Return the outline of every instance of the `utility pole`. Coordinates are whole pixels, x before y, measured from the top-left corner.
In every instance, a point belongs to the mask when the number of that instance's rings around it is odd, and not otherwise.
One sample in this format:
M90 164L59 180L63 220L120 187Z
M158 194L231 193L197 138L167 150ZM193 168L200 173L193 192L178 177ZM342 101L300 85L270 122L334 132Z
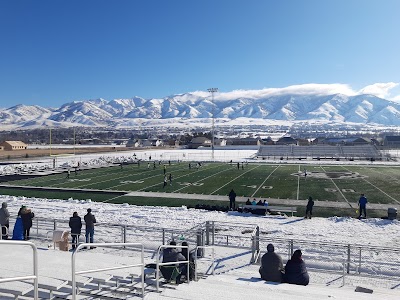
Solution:
M212 97L212 130L212 160L214 160L214 125L215 121L214 108L214 93L218 92L218 88L210 88L206 90L211 93Z

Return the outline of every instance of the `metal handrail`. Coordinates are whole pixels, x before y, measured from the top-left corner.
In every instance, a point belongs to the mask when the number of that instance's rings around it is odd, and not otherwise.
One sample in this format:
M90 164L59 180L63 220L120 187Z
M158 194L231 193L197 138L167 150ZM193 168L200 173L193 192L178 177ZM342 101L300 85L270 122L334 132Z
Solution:
M2 224L1 229L0 240L2 240L3 232L3 228L5 228L5 235L7 235L8 237L9 233L9 228L7 226L3 225Z
M142 294L142 299L144 296L144 248L143 244L139 243L80 243L72 254L72 300L76 300L76 275L91 273L129 268L136 267L141 267L141 278L142 288L141 286ZM141 264L134 264L115 267L102 268L82 271L76 272L76 256L80 249L84 247L114 247L117 246L125 247L130 246L140 246L141 250Z
M159 274L160 270L159 267L162 266L170 265L183 264L187 264L187 281L188 285L190 282L190 278L189 274L190 270L190 264L189 257L187 261L169 262L160 262L160 251L169 248L173 248L188 249L189 252L189 248L188 246L170 245L161 245L158 249L157 253L156 268L156 289L158 293L159 291Z
M5 241L1 240L0 245L10 245L25 246L29 246L32 248L33 252L33 275L5 278L0 278L0 283L2 283L16 281L28 280L33 279L34 281L34 299L37 300L38 298L38 258L37 249L36 245L31 242L25 241Z
M197 275L197 264L198 256L197 258L198 249L212 249L212 275L215 275L215 247L213 246L197 246L195 249L195 281L197 281L198 280Z

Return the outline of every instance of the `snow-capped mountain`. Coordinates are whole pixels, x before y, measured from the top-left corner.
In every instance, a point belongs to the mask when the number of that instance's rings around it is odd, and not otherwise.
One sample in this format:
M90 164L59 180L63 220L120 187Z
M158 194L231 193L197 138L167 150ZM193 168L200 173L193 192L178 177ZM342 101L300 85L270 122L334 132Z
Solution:
M106 127L129 127L162 119L166 125L172 119L194 119L209 118L213 115L218 119L230 120L240 118L289 121L304 121L349 122L367 124L376 124L388 126L400 126L400 104L371 95L363 95L349 96L341 94L325 95L311 95L289 94L255 97L254 93L236 98L228 93L220 93L213 102L209 97L205 98L203 94L196 92L170 96L164 98L146 99L139 97L128 99L115 99L110 101L103 99L70 102L63 105L59 108L51 109L43 108L36 105L32 106L20 105L0 110L0 122L8 128L29 128L51 126L83 126Z

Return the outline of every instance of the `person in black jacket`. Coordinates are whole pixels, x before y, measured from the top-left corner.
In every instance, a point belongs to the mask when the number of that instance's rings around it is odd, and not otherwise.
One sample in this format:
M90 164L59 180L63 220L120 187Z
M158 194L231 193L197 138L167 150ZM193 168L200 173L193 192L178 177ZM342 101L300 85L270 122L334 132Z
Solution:
M230 204L230 208L231 210L235 210L235 204L236 194L232 188L231 190L228 196L229 196Z
M306 208L306 214L305 218L307 218L311 219L312 215L312 211L314 204L314 202L311 196L308 197L308 202Z
M296 250L293 254L291 258L287 263L285 267L285 273L283 277L283 282L291 284L301 285L305 286L309 284L309 276L304 262L302 259L302 254L301 250Z
M32 220L34 217L34 213L28 208L24 206L22 206L19 212L19 214L21 217L23 226L24 234L24 240L29 240L30 233L30 229L32 226Z
M174 262L185 261L186 259L183 255L178 249L174 248L165 248L163 251L163 263L166 262ZM162 274L164 278L168 280L171 278L172 274L171 268L164 268L167 266L162 266L160 269ZM182 273L185 267L185 264L176 264L175 266L179 269L179 273L175 279L177 284L179 284ZM171 240L170 245L172 246L176 246L176 242Z
M85 235L86 239L86 243L93 243L94 241L93 236L94 238L94 225L96 222L95 216L90 212L93 211L89 208L88 210L87 208L87 213L84 217L84 220L86 224L86 230ZM95 247L90 247L93 248Z
M283 264L282 259L278 254L274 252L274 247L272 244L268 244L267 247L267 253L265 253L262 257L261 262L261 266L259 270L260 275L263 280L275 282L282 282Z
M72 243L72 249L75 249L79 241L79 237L81 233L82 223L81 218L79 217L77 212L73 212L73 216L71 218L70 216L69 225L70 229L71 227Z

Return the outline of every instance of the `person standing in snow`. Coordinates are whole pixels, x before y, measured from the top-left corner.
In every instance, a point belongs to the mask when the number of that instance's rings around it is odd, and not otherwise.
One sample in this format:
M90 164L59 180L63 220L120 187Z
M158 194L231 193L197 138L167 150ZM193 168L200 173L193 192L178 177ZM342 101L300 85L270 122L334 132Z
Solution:
M73 212L73 216L71 218L70 216L69 225L70 229L71 227L72 245L72 249L75 249L79 241L79 237L81 233L82 224L81 217L79 217L77 212Z
M361 217L364 212L364 216L366 219L367 215L366 210L367 198L363 195L365 194L361 194L361 197L359 199L359 203L358 201L359 207L359 217L357 218L361 218Z
M284 269L282 259L278 254L274 252L274 248L273 244L268 244L267 247L267 253L264 254L261 259L261 266L259 270L260 275L263 280L275 282L282 282L282 274Z
M7 208L7 203L5 202L3 202L0 211L0 223L1 229L2 239L8 239L8 234L7 234L9 227L9 220L10 214Z
M93 243L94 241L94 225L96 222L95 216L91 213L93 211L90 209L91 208L87 209L87 213L84 217L84 220L86 224L85 236L86 238L86 243ZM91 247L92 250L95 247Z
M230 209L233 210L235 209L235 204L236 194L232 188L231 190L228 196L229 196L230 204Z
M311 196L308 197L308 202L306 208L305 218L307 218L311 219L312 215L312 211L314 204L314 202Z
M22 220L24 236L24 240L29 240L30 238L30 229L32 226L32 220L34 217L34 213L28 208L24 206L20 208L20 215Z

